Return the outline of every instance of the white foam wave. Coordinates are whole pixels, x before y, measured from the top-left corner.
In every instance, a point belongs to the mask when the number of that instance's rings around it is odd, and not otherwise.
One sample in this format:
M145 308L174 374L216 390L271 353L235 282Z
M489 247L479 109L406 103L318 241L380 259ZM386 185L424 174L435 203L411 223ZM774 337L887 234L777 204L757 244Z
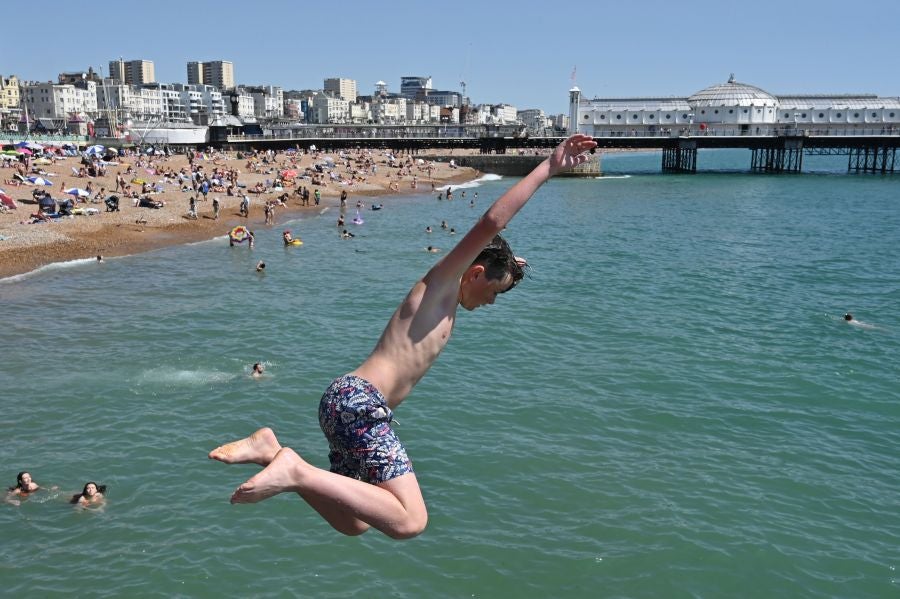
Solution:
M598 180L602 180L607 179L605 180L614 179L627 179L631 178L631 175L625 174L627 175L602 175L594 178Z
M0 279L0 283L7 283L19 281L26 279L37 274L83 266L90 264L95 264L98 262L96 258L83 258L72 260L53 263L41 266L32 271Z
M179 386L196 386L210 384L226 383L239 376L235 373L212 370L192 370L163 368L159 367L145 371L138 377L138 384L145 384Z
M486 174L477 179L463 183L457 184L451 184L435 188L436 191L444 191L451 187L453 190L460 189L466 189L481 186L483 182L498 181L504 178L500 175L494 174Z

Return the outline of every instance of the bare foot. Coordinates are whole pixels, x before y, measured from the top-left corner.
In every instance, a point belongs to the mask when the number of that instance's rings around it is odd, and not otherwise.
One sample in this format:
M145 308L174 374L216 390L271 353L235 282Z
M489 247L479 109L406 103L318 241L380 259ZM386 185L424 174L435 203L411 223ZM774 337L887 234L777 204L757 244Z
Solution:
M231 497L231 503L254 503L262 501L282 492L296 491L298 487L301 469L309 465L290 448L282 448L266 468L238 487Z
M271 428L266 427L258 430L248 437L216 448L209 453L208 457L228 464L245 463L253 463L263 466L267 466L282 448Z

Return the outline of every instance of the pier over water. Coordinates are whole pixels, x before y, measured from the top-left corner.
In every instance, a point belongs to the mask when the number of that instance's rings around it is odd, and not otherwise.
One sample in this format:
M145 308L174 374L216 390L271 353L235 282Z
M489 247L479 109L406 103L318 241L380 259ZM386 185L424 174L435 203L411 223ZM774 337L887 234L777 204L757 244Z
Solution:
M878 128L848 131L773 127L752 135L739 130L722 129L680 133L676 135L651 132L622 135L612 131L610 135L593 136L600 148L662 150L661 168L664 172L697 173L697 155L700 150L734 148L751 150L751 171L770 174L802 172L803 155L844 155L848 157L848 172L893 174L899 165L896 157L900 142L900 130ZM358 148L385 149L416 154L426 150L448 155L455 149L474 149L485 155L518 155L533 150L555 148L566 136L531 137L522 135L502 136L432 135L409 135L375 136L366 127L348 128L327 133L317 129L305 135L301 131L283 136L229 136L218 145L235 150L264 149L308 148L312 146L325 151Z

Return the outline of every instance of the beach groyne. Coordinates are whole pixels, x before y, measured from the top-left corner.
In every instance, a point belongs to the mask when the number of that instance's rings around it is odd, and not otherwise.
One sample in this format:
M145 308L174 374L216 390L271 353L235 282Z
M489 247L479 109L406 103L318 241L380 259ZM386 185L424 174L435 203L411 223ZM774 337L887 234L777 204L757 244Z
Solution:
M431 157L435 160L448 163L452 160L457 166L473 168L481 172L507 176L525 176L535 168L541 162L546 159L546 155L510 155L506 154L488 155L478 154L480 155L436 155ZM600 159L600 154L593 154L590 160L572 170L561 173L557 176L582 177L594 177L601 176Z

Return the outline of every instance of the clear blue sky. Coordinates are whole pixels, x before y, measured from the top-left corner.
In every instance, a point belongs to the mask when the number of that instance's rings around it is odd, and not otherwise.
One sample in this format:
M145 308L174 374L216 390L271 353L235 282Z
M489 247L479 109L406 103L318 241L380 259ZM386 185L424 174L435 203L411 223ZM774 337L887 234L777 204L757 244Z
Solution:
M371 93L377 80L385 80L390 91L398 91L401 75L432 76L434 88L458 90L463 79L474 103L510 103L520 109L539 108L550 114L565 112L573 69L577 67L575 83L586 96L688 95L712 84L724 82L733 71L737 79L776 94L862 92L900 96L900 78L896 63L900 42L900 1L762 0L751 2L650 0L645 2L496 0L344 2L261 0L243 2L244 10L225 9L231 2L180 1L84 3L50 0L34 6L11 41L0 50L0 74L27 80L56 80L58 73L101 68L106 75L109 61L117 58L153 60L158 82L186 82L186 61L231 60L238 84L273 84L288 89L322 88L324 78L338 76L357 80L360 93Z

